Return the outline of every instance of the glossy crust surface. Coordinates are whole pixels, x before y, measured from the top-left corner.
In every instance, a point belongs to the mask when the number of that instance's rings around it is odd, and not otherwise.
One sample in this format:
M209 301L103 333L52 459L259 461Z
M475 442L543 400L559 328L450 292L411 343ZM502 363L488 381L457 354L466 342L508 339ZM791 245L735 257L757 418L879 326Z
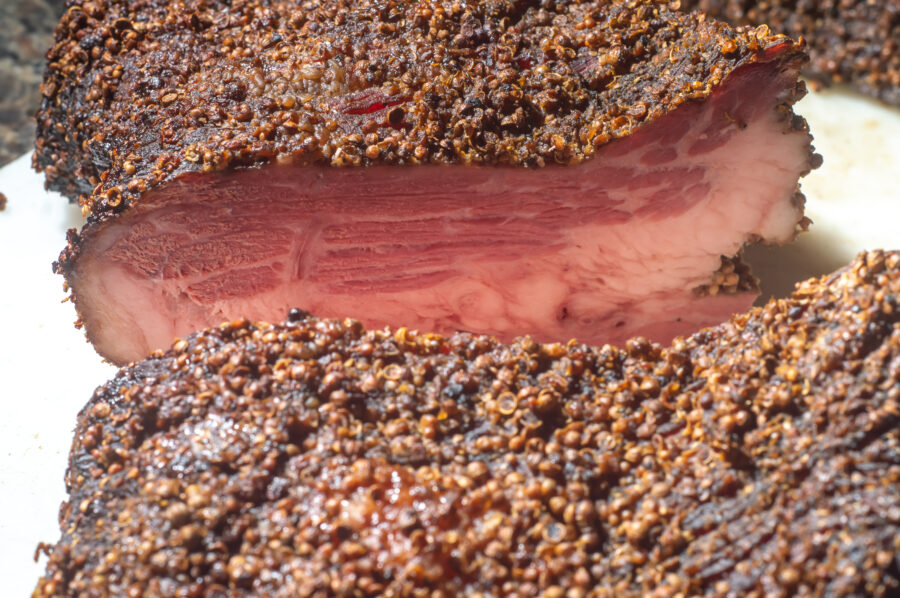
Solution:
M319 320L296 311L285 325L234 323L192 335L166 352L126 369L98 391L80 414L66 479L70 498L61 511L62 540L50 550L49 564L34 596L250 596L635 596L718 595L763 596L895 596L900 590L900 253L870 252L829 277L801 284L790 300L776 301L664 349L636 339L624 348L540 345L526 339L506 347L484 337L415 335L405 331L365 331L354 321Z
M700 9L712 16L739 25L767 25L777 32L806 39L811 60L804 74L820 83L847 83L863 93L873 96L887 103L900 106L900 0L763 0L759 1L733 0L681 0L681 7L686 10Z
M579 163L608 141L628 134L686 102L705 99L740 65L777 60L793 65L806 59L801 47L787 38L749 29L735 30L722 23L680 13L657 1L474 0L449 2L377 0L245 1L72 0L56 31L56 45L49 51L34 163L46 173L48 186L83 202L95 221L123 209L145 192L187 172L210 171L269 163L320 163L336 165L447 163L537 166Z

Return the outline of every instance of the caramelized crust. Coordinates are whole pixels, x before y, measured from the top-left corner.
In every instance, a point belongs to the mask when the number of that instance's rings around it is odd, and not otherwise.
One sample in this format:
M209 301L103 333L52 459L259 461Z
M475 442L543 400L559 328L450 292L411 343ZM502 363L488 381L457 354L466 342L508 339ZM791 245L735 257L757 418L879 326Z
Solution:
M497 164L534 167L582 162L608 141L628 135L686 102L706 99L739 65L777 60L793 65L806 59L800 45L764 30L735 29L700 16L682 14L657 1L608 2L471 0L450 2L313 0L309 1L217 0L72 0L56 31L56 45L49 51L34 164L46 173L48 187L80 199L95 221L124 208L145 192L186 172L218 170L269 163L321 163L339 166L436 163Z
M238 321L199 333L128 369L97 391L80 415L66 480L70 498L61 511L62 534L34 596L610 596L897 596L900 588L900 253L871 252L831 276L801 284L793 295L664 348L637 339L623 348L539 344L526 339L509 345L466 334L445 338L400 330L366 331L355 321L320 320L297 311L282 326Z

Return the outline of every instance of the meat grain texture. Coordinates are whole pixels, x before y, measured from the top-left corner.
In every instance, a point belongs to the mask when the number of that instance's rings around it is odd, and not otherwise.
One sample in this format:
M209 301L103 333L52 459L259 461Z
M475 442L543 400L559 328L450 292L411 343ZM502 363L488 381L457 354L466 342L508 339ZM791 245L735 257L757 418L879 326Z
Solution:
M844 83L887 103L900 106L900 0L748 0L680 0L681 7L686 10L701 9L711 16L739 25L768 25L775 31L798 38L802 36L807 39L811 61L803 73L820 84Z
M120 364L170 344L172 338L232 318L275 319L297 305L323 316L359 316L369 328L390 324L441 332L464 330L495 335L503 341L525 332L547 341L621 342L638 333L664 341L746 309L756 294L754 280L734 257L748 241L787 242L805 225L797 179L818 163L805 123L790 107L805 91L796 76L806 58L801 46L787 38L684 14L658 2L478 1L186 1L72 1L56 32L43 91L35 165L46 173L48 186L80 201L89 220L79 233L72 232L57 267L69 284L88 336L102 355Z
M167 351L122 370L98 391L80 414L66 479L69 497L59 516L62 532L34 595L39 596L654 596L897 596L900 584L900 253L870 252L831 276L800 284L791 299L778 300L664 348L638 338L622 349L519 341L507 346L485 336L414 334L405 329L366 331L357 321L318 319L296 311L285 325L234 322L190 336Z

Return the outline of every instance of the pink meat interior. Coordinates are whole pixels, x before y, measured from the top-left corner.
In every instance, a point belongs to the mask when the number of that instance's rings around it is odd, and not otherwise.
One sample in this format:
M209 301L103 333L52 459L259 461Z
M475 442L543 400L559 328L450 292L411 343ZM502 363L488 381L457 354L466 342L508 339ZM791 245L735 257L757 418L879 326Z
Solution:
M627 138L609 143L580 165L537 169L461 166L387 166L352 168L272 166L214 174L191 174L149 194L135 207L104 225L89 238L71 280L88 333L102 354L118 363L137 359L197 329L239 317L280 322L294 306L324 317L354 317L369 327L400 326L444 333L459 330L492 334L505 341L527 333L540 341L619 342L638 334L661 342L722 320L752 303L751 293L700 297L692 290L708 282L723 256L735 255L748 240L790 241L801 213L792 200L798 179L808 168L808 136L790 132L776 108L796 77L769 64L742 68L706 102L686 104Z

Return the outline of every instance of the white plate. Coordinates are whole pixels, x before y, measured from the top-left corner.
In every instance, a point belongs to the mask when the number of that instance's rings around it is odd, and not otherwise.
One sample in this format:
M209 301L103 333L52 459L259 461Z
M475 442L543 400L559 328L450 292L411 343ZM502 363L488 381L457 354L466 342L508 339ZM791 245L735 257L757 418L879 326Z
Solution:
M0 578L4 596L28 596L43 568L31 559L38 542L54 543L59 537L57 513L64 496L63 477L76 414L97 386L114 375L116 369L102 362L72 324L76 316L70 303L63 303L62 280L49 269L64 244L65 229L80 226L80 212L55 194L43 192L41 178L30 170L30 157L23 157L0 171L0 191L8 196L8 207L0 215L0 393L4 412L0 420ZM808 198L807 213L815 222L811 230L788 248L762 248L751 251L750 258L767 294L785 294L796 280L830 271L848 262L859 250L871 248L900 248L900 112L838 90L807 96L796 110L808 118L818 150L825 158L825 164L801 183Z

